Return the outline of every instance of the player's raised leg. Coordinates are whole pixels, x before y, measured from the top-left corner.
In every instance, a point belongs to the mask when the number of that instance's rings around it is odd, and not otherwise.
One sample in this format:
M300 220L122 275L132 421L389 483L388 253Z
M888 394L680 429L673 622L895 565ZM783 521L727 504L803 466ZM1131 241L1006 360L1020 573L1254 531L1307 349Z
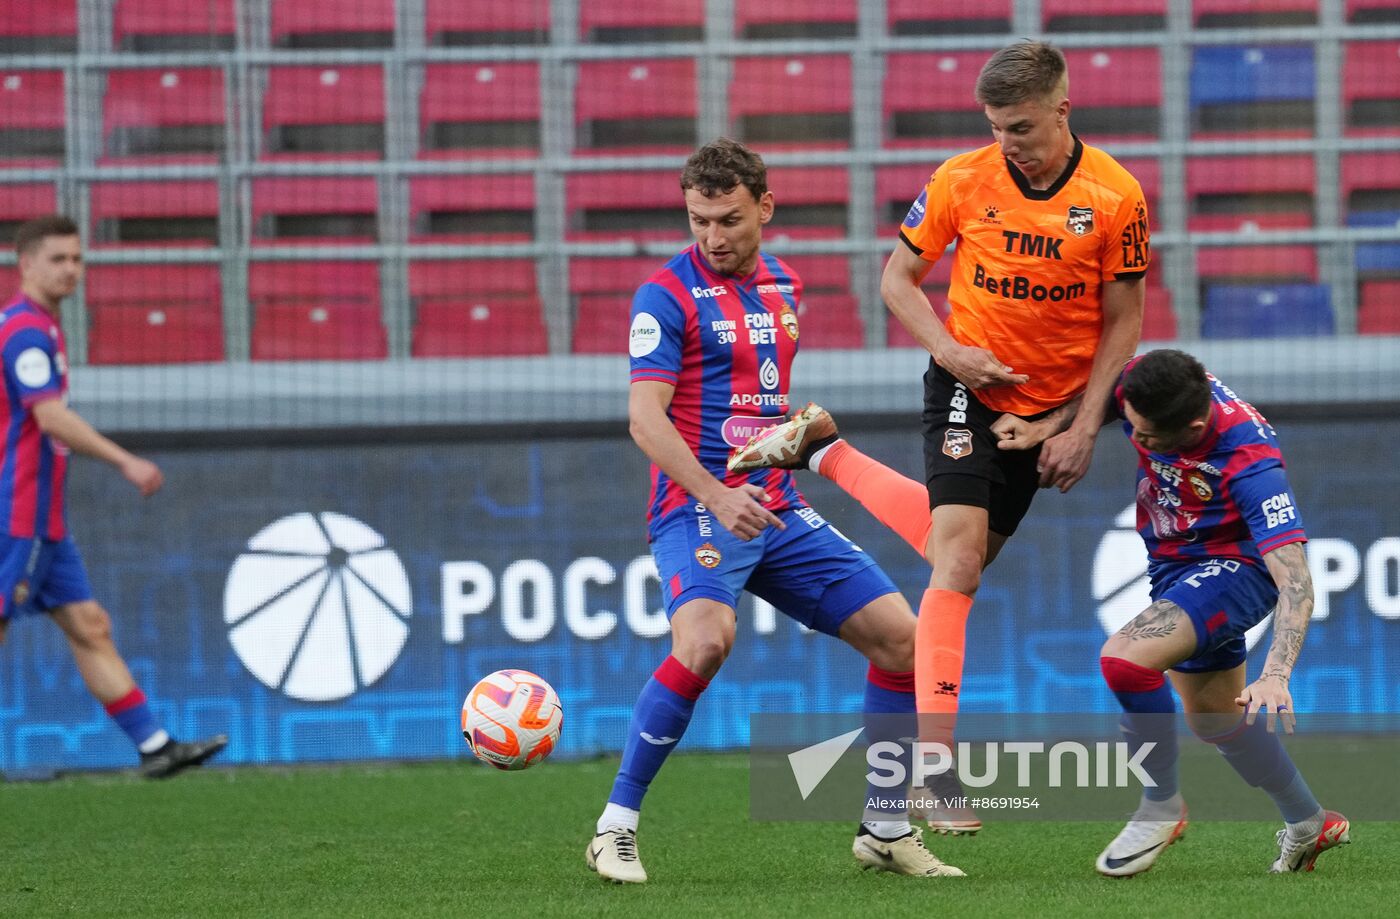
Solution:
M653 674L638 697L629 727L621 765L606 807L597 822L596 834L586 849L586 864L603 878L618 883L640 883L648 880L635 844L640 807L650 784L684 735L699 698L728 655L735 637L735 614L732 607L715 599L701 598L682 603L671 616L672 653Z

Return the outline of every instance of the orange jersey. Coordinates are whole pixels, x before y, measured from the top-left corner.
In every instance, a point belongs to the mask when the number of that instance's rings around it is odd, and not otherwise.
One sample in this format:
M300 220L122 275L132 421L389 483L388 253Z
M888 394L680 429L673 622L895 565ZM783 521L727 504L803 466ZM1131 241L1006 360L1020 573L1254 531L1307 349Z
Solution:
M960 344L985 348L1015 372L1029 375L1029 383L978 390L976 396L992 410L1028 415L1058 407L1086 387L1102 327L1103 282L1142 277L1151 259L1147 210L1139 182L1107 153L1077 141L1067 172L1046 191L1032 190L1021 172L993 145L947 160L933 175L901 226L901 239L920 257L935 262L956 239L947 330Z

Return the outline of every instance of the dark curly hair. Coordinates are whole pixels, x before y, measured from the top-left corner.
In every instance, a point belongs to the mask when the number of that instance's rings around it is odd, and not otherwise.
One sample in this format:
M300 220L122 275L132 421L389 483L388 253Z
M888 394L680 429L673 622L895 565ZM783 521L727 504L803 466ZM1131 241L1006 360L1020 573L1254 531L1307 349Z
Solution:
M1195 357L1179 350L1162 349L1149 352L1131 366L1122 379L1123 396L1136 412L1163 430L1180 430L1209 411L1212 397L1206 369Z
M726 194L741 185L747 188L756 202L767 192L766 167L761 157L741 143L725 136L706 144L689 157L680 178L680 185L683 190L695 189L708 198Z

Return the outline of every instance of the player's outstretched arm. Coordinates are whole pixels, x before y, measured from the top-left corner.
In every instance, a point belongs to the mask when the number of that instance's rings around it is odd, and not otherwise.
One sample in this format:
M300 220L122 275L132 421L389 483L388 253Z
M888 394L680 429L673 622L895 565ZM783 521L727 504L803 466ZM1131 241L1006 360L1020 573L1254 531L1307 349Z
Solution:
M61 442L73 451L111 464L147 498L163 485L163 475L156 465L127 451L97 431L58 398L41 400L32 409L37 424L45 434Z
M1260 677L1245 688L1236 702L1248 712L1248 719L1251 724L1260 710L1265 711L1268 717L1268 730L1275 730L1277 717L1281 716L1286 732L1292 733L1296 721L1289 686L1290 677L1302 647L1314 606L1314 595L1310 572L1301 541L1278 547L1264 555L1265 563L1279 590L1279 600L1274 614L1272 643Z
M761 505L768 497L762 488L748 483L731 489L705 469L676 430L667 413L675 387L659 381L645 380L632 383L629 392L629 429L634 440L647 456L669 477L705 506L726 529L742 540L754 539L768 526L786 527L781 520Z

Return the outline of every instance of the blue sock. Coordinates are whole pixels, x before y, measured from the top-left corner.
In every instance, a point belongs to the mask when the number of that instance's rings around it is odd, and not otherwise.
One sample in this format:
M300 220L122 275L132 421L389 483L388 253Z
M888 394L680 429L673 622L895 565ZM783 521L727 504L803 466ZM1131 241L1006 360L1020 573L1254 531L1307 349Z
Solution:
M918 733L913 671L902 673L883 670L872 665L868 669L862 708L869 742L892 741L901 743L901 753L897 758L906 776L910 775L912 751L907 738L916 738ZM903 800L908 798L908 787L894 788L868 783L863 820L870 821L907 820L908 808L903 806L867 806L871 799Z
M1178 754L1174 699L1162 673L1119 658L1101 657L1101 668L1107 683L1125 712L1121 725L1130 756L1135 754L1148 741L1156 744L1141 761L1142 768L1156 783L1156 787L1145 787L1143 793L1148 801L1164 801L1173 797L1178 791L1177 758Z
M1287 823L1296 823L1314 817L1320 809L1320 805L1284 748L1277 735L1267 731L1265 718L1260 716L1252 727L1243 719L1228 733L1202 739L1215 745L1227 762L1249 785L1260 788L1270 795Z
M638 811L649 785L683 735L692 716L696 700L709 683L687 669L673 657L668 657L645 685L635 705L619 771L609 798L612 803Z
M141 753L152 753L170 739L151 711L143 692L136 686L130 692L118 699L104 705L106 712L128 736Z

